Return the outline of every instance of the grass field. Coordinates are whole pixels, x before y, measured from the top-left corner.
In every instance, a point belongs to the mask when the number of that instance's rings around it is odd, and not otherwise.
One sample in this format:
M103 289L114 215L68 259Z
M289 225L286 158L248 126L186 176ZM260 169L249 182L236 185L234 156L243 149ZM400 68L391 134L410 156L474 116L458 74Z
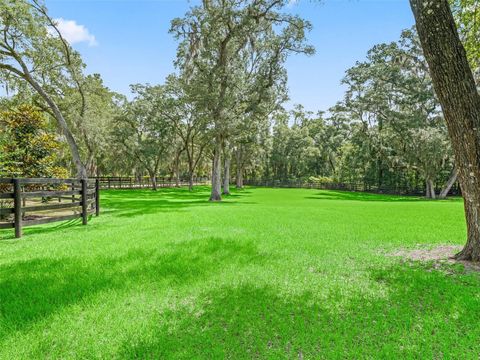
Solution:
M208 189L202 188L191 194L182 189L154 192L143 190L102 192L102 215L84 227L75 223L25 229L26 236L19 240L12 239L12 231L0 233L0 358L129 358L155 359L160 358L205 359L280 358L300 359L315 358L379 358L478 359L480 352L480 283L478 274L464 271L459 264L446 271L435 269L432 264L411 263L385 254L400 248L414 248L420 245L462 244L466 235L461 200L431 201L399 197L294 189L249 189L235 193L222 203L208 203Z

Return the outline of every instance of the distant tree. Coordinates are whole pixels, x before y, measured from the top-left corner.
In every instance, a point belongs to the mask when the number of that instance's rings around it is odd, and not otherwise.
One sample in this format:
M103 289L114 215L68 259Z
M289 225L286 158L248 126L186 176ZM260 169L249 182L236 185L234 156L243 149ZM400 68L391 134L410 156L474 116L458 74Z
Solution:
M358 63L348 71L343 83L348 86L345 99L339 110L346 114L352 130L351 137L352 144L351 151L344 153L351 158L343 164L355 164L360 169L357 173L365 184L375 184L375 188L395 187L398 182L397 175L401 173L403 179L411 171L418 172L425 180L427 197L435 198L435 183L442 173L453 168L451 154L444 121L436 98L423 54L415 33L411 31L404 31L399 42L375 45L369 52L366 61ZM348 167L344 169L351 173Z
M165 97L165 86L159 86L141 85L132 85L132 91L136 96L130 103L126 104L123 114L119 116L115 119L115 124L114 135L116 139L123 147L125 151L124 156L132 158L144 167L150 177L153 190L157 190L157 176L162 161L168 159L173 148L174 134L172 125L168 117L164 115Z
M314 115L304 111L302 107L298 107L289 113L281 112L276 113L274 117L275 121L273 128L273 136L271 158L271 167L275 178L283 180L296 179L307 177L307 168L313 159L319 155L319 149L315 146L315 142L310 133L310 125L313 120L310 116ZM290 121L294 123L289 124Z
M261 158L269 151L269 147L268 143L270 126L270 119L271 115L264 110L244 114L237 126L235 136L232 137L232 143L231 143L236 173L235 172L236 189L242 189L244 185L244 176L247 169L256 170L261 166ZM224 174L224 187L228 179Z
M240 111L248 111L249 106L262 101L265 93L279 81L285 78L283 64L289 52L311 52L311 48L305 45L305 33L309 28L309 24L301 18L278 12L287 2L283 0L232 1L204 0L201 6L194 7L181 19L175 19L172 23L172 31L181 41L178 48L177 65L192 85L191 88L196 92L192 95L198 108L206 112L211 122L214 147L213 152L211 201L221 201L221 185L222 155ZM248 84L254 84L256 88L253 93L251 86L244 86L244 51L250 49L261 49L259 59L262 66L252 68L252 73L259 76L250 77ZM252 99L255 94L258 99ZM243 101L249 96L249 101Z
M63 91L63 97L57 101L60 108L72 132L78 140L79 150L83 159L86 159L85 164L88 173L92 175L99 175L100 169L109 170L109 163L105 160L111 160L108 155L112 150L112 129L115 117L119 115L122 106L125 101L123 96L110 90L105 86L101 77L98 73L84 77L80 79L75 87L66 87Z
M188 98L194 91L188 87L192 86L187 79L173 75L167 78L164 106L160 110L165 117L170 121L181 145L178 146L178 156L175 156L175 162L178 163L180 154L185 152L189 184L189 190L193 190L195 172L203 157L207 148L211 141L211 137L208 120L206 114L196 107L194 99Z

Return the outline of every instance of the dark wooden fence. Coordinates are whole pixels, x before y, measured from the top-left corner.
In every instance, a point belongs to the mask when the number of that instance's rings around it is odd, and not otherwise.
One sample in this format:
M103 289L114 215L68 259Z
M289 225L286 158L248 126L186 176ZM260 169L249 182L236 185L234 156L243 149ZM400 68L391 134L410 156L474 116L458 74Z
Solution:
M361 183L349 183L327 182L322 183L318 182L311 182L299 180L285 180L263 179L245 179L244 184L246 185L264 187L293 188L305 188L310 189L333 190L374 193L381 194L402 195L421 196L425 195L425 187L398 187L380 186L382 187L368 185ZM458 196L462 194L457 183L450 190L448 195ZM440 193L440 189L436 189L436 193Z
M122 177L106 176L104 177L99 177L93 178L99 181L99 185L100 189L104 190L111 189L133 189L152 188L152 183L150 177ZM177 184L174 179L172 179L165 177L157 177L157 188L166 188L175 187ZM193 185L206 185L209 183L207 178L195 178ZM181 179L178 183L179 186L189 186L189 180Z
M75 179L24 178L0 178L0 229L14 228L16 239L22 237L22 227L81 218L84 226L88 221L88 215L95 213L98 217L100 209L99 181L94 179L83 180Z

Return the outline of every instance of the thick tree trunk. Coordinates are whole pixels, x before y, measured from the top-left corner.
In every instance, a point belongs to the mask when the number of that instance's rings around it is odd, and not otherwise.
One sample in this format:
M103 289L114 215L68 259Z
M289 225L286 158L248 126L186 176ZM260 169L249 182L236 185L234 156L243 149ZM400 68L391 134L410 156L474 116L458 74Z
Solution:
M214 140L216 141L215 145L213 162L212 167L212 187L211 192L210 201L222 201L221 194L221 162L222 142L218 137Z
M416 20L416 25L425 57L428 63L433 84L443 110L454 152L460 185L463 193L468 235L467 243L462 251L456 255L456 259L480 261L480 96L477 90L474 78L468 62L465 50L460 40L452 13L447 0L409 0Z
M457 171L458 170L454 169L450 177L444 187L441 191L438 198L441 199L445 199L447 196L450 190L457 180L458 176Z
M425 180L425 198L431 198L430 184L428 180Z
M91 175L92 176L96 174L97 170L97 166L94 155L91 152L88 157L86 165L87 173Z
M432 199L436 199L435 186L432 180L430 179L428 179L427 182L427 189L429 189L429 194L427 190L427 197Z
M480 248L479 244L480 234L480 219L479 208L478 203L468 201L466 197L464 199L464 205L466 217L467 225L467 243L464 247L462 251L456 255L456 259L463 260L480 261Z
M231 162L230 151L227 147L224 152L224 159L223 180L223 195L230 195L230 170Z

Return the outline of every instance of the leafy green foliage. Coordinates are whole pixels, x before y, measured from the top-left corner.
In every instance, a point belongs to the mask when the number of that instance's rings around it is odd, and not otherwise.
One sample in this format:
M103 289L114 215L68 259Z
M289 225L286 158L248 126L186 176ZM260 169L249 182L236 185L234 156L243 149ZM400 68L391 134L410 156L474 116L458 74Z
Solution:
M404 31L398 42L376 45L368 52L366 61L358 63L347 71L343 82L347 89L344 100L331 108L327 114L313 114L298 106L289 113L278 111L273 114L274 125L264 171L253 171L253 176L287 180L323 176L342 182L361 184L368 189L416 189L429 182L442 186L448 179L454 166L447 131L416 34L412 31Z
M3 175L10 177L46 177L63 178L68 177L68 171L64 168L58 165L59 161L58 152L62 145L57 139L56 135L48 131L47 122L43 113L33 107L27 105L23 105L11 110L0 113L0 122L3 135L7 139L0 143L3 162Z
M74 51L60 36L55 23L48 15L46 8L41 0L0 0L0 49L0 65L1 81L13 88L21 87L25 82L30 82L30 78L42 86L44 90L52 96L59 95L55 92L69 84L74 85L75 80L81 75L81 71L84 66L78 52Z
M83 77L76 87L69 87L64 90L64 95L59 101L59 105L67 121L72 132L77 140L82 157L85 161L88 172L93 176L97 174L98 170L105 170L109 171L116 168L115 164L109 164L115 161L116 152L112 130L114 126L114 118L120 115L122 107L126 100L123 96L112 91L105 86L99 73Z
M265 120L271 112L287 99L285 62L289 53L313 53L313 47L306 45L306 34L312 26L305 20L282 11L287 2L282 0L230 1L204 1L201 6L194 6L184 17L173 20L171 31L179 41L176 64L187 85L185 89L192 100L197 112L206 114L211 124L214 160L212 174L212 200L220 200L220 178L221 154L228 158L233 147L242 147L243 142L235 143L236 137L245 129L244 122L249 117Z
M471 65L477 76L477 80L480 80L480 3L476 0L451 0L452 9L457 22L457 25Z
M133 85L132 90L136 95L133 101L126 104L123 113L115 119L115 124L114 135L119 143L122 145L127 155L133 158L141 164L153 180L157 175L161 162L172 148L171 145L174 138L173 125L168 117L164 114L164 107L171 100L166 96L165 86Z

